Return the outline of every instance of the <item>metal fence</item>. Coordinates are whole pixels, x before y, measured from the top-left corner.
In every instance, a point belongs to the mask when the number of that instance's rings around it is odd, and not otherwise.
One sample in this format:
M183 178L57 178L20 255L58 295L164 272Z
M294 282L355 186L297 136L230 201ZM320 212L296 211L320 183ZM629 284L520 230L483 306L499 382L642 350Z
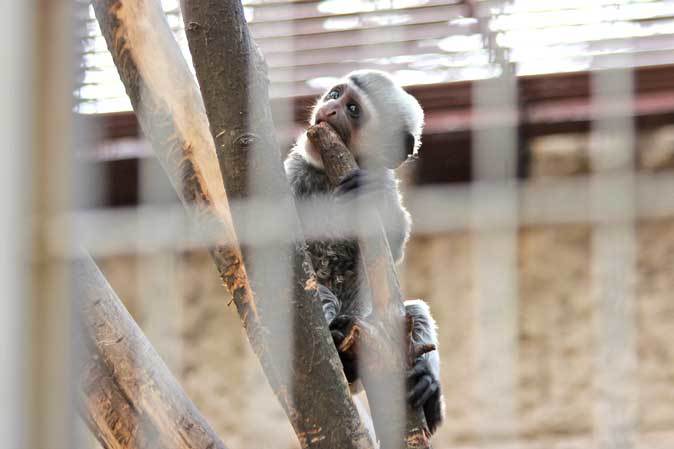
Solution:
M456 381L456 363L470 365L461 385L469 389L471 401L463 402L454 385L445 385L450 414L434 441L435 447L526 447L667 448L674 443L674 395L640 394L649 384L648 364L656 364L661 391L674 391L674 353L668 341L674 333L674 251L662 265L643 267L644 251L660 246L674 250L673 232L650 235L657 243L648 247L638 233L648 235L650 222L668 230L674 227L674 171L641 169L635 160L641 131L636 126L634 70L645 65L670 64L674 32L674 1L537 2L531 1L304 2L246 1L248 19L271 63L272 95L287 99L277 128L296 129L293 96L317 93L335 72L367 67L389 69L407 84L448 82L471 79L471 183L403 186L404 198L414 220L410 257L400 268L409 296L430 288L456 264L466 265L471 288L434 292L431 307L438 316L441 353L455 359L444 366L443 383ZM3 134L10 150L0 175L3 214L0 226L1 323L0 386L4 403L0 425L8 447L96 447L71 405L71 308L67 272L68 259L83 247L98 260L114 286L132 294L127 305L173 371L213 421L230 448L248 447L257 436L264 446L295 444L238 328L204 331L199 348L190 347L200 314L233 313L203 300L218 281L214 269L204 275L196 259L221 236L193 223L179 204L165 200L166 181L151 159L139 157L138 205L123 208L81 207L105 185L116 188L115 180L101 178L101 162L84 164L76 156L113 143L88 130L80 113L129 110L86 2L37 2L45 11L15 2L3 9L3 54L8 62L3 85L17 87L2 109ZM589 281L589 289L566 289L586 296L590 316L569 318L592 332L591 346L584 349L592 363L549 367L553 376L589 368L591 403L584 425L547 427L545 413L539 427L522 424L523 384L535 385L543 380L524 376L527 355L521 354L528 320L540 320L522 307L523 239L531 229L559 229L567 226L581 226L590 238L582 252L590 272L568 278L569 283ZM590 70L590 119L586 152L589 168L585 174L545 178L518 176L519 150L529 144L519 131L518 76ZM271 223L288 222L294 213L271 204L233 201L229 206L259 217L236 236L245 248L284 238ZM218 374L198 368L201 363L210 369L242 363L224 373L251 390L251 403L243 410L220 409L224 404L241 405L239 394L225 388ZM448 237L469 241L469 256L428 250ZM163 2L174 32L183 33L178 2ZM235 341L236 352L203 346L212 337ZM449 331L456 309L469 310L463 327ZM640 303L656 302L661 314L656 324ZM85 25L72 35L58 31L79 20ZM251 421L236 428L226 414L242 416ZM659 341L641 337L650 326L657 326ZM547 334L546 344L557 345L568 336ZM306 229L305 238L321 238L320 230ZM306 61L324 51L325 61ZM351 59L339 64L349 46ZM134 271L131 287L122 285ZM414 165L402 173L411 179ZM660 415L648 419L651 407ZM456 332L468 335L457 343ZM674 149L664 155L674 161ZM213 386L212 398L203 392ZM184 35L178 42L186 50Z

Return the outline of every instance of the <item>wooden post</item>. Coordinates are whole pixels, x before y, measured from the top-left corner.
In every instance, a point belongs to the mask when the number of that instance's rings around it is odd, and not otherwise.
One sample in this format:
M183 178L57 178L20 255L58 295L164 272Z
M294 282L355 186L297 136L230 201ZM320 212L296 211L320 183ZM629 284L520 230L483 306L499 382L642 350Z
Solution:
M76 259L71 266L77 320L74 325L76 348L76 371L78 375L78 405L80 413L103 447L107 449L138 449L152 447L168 449L185 449L202 448L225 449L224 445L187 396L123 305L93 261L87 255Z
M93 0L96 16L139 121L183 202L193 212L192 216L201 223L218 227L223 241L210 249L219 272L234 301L251 344L274 391L291 421L303 448L370 449L373 445L356 411L318 300L314 276L303 250L303 239L296 226L288 228L288 241L297 246L290 257L277 247L261 248L263 266L254 267L259 275L251 278L243 262L218 165L220 159L230 198L244 198L249 171L265 180L266 192L280 193L280 201L288 201L288 210L294 210L283 173L277 146L266 143L275 142L270 117L259 121L254 135L243 131L237 117L247 117L248 91L255 91L239 73L245 72L251 51L250 40L231 40L235 52L225 56L225 37L248 36L240 2L188 2L183 9L197 72L208 106L218 108L222 114L211 117L211 129L216 130L217 156L200 93L171 33L157 0ZM275 307L289 307L295 322L291 352L278 343L287 340L288 330L294 323L276 319ZM286 290L268 282L290 269L295 277ZM272 153L259 153L258 163L249 164L248 154L262 147ZM246 217L234 216L236 229L245 229ZM224 142L231 143L234 152L224 159ZM269 110L268 99L262 98L259 108ZM190 13L192 6L199 14Z
M430 448L430 435L422 409L413 409L408 405L402 388L398 395L384 384L388 382L395 384L396 379L404 380L405 368L410 368L416 357L435 348L432 344L416 347L412 344L411 335L412 323L406 322L403 300L393 260L379 215L374 207L361 210L363 223L373 226L366 238L360 239L360 254L372 295L374 313L372 319L355 325L340 348L341 352L352 350L357 346L359 354L370 355L362 358L364 363L361 369L364 384L372 410L375 429L384 449L404 447L409 448ZM319 149L326 172L332 184L336 186L345 177L359 168L354 157L333 129L325 122L310 128L307 134L310 141ZM400 408L400 400L406 403L405 414L396 413ZM395 438L400 435L404 428L404 444Z

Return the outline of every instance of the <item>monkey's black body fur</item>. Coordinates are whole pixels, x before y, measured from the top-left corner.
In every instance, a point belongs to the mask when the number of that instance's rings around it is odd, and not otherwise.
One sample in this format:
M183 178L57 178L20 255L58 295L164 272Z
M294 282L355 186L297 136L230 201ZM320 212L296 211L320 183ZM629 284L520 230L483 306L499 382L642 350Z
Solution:
M358 244L352 234L345 234L357 219L357 207L376 207L383 223L392 255L397 263L402 258L410 227L410 217L402 204L394 171L408 156L418 151L423 127L423 111L417 100L407 93L388 75L380 71L365 70L352 72L340 80L319 99L312 113L310 124L326 122L333 128L360 164L364 162L369 172L359 170L333 190L323 167L320 152L302 134L285 162L285 169L292 191L298 202L301 222L306 234L319 235L318 239L308 241L308 250L319 281L319 292L326 318L337 348L344 338L355 318L366 317L371 313L371 298L361 296L369 293L369 289L362 288L363 268L359 266ZM443 418L443 401L439 380L439 357L436 349L417 358L408 378L408 399L414 407L423 407L429 428L433 433ZM414 325L412 338L419 344L437 344L436 327L427 305L421 300L405 301L406 314L412 318ZM346 376L353 387L358 376L358 360L340 352Z
M357 240L343 238L344 230L340 228L351 212L356 195L366 195L366 199L357 203L367 206L376 205L384 226L393 257L397 262L401 260L410 229L411 220L408 213L402 205L394 171L383 167L369 172L360 171L354 176L345 180L334 192L324 171L308 162L300 152L293 150L285 161L285 168L292 192L298 201L301 221L305 230L317 231L326 236L320 240L308 241L308 249L320 286L319 290L325 314L336 344L342 340L354 317L365 317L371 312L370 300L358 297L368 290L360 287L363 277L360 272ZM439 381L439 359L437 349L418 358L409 378L409 400L416 406L423 406L429 428L433 433L443 418L443 402ZM405 302L406 313L414 318L413 339L418 343L438 344L434 321L426 304L419 300ZM332 215L316 214L311 208L300 205L317 197L333 202ZM340 354L348 381L352 384L357 378L357 361Z
M334 193L325 172L309 164L300 154L291 153L285 163L285 168L293 194L301 203L319 195L324 199L332 200L334 207L326 208L332 215L319 215L300 207L301 220L304 228L319 232L327 238L308 242L308 249L319 283L332 291L338 302L335 306L336 311L342 314L366 315L371 311L359 309L363 303L368 301L358 301L358 295L364 290L359 287L362 277L358 273L358 244L354 239L330 238L344 234L344 219L352 208L345 196L352 196L353 191L369 189L366 183L375 184L376 188L368 191L368 200L378 205L393 257L397 262L401 259L405 242L409 233L410 225L409 215L400 202L396 179L392 170L384 169L369 174L365 180L364 171L344 182Z

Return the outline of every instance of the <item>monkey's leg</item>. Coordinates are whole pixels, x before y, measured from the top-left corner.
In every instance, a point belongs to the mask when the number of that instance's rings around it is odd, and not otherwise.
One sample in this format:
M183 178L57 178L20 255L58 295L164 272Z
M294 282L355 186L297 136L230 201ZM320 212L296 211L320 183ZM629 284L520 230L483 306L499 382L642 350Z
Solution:
M343 314L336 317L330 324L330 329L335 345L339 349L342 343L348 334L351 328L355 323L355 318L351 315L347 315ZM358 379L358 363L356 355L353 351L347 351L345 352L339 351L339 356L343 366L345 375L349 384L354 384Z
M324 313L326 320L329 324L333 321L338 314L341 308L341 303L331 290L322 284L318 284L318 291L321 301Z
M423 407L429 429L433 434L444 418L444 401L441 390L440 381L440 364L439 355L437 349L418 356L408 375L408 399L414 407ZM413 321L412 338L415 344L432 344L438 346L435 322L426 303L420 300L410 300L405 302L406 313Z
M341 303L331 290L323 285L319 284L318 289L322 304L326 320L328 323L335 346L339 348L353 323L352 317L348 315L338 315L341 309ZM358 379L357 368L357 362L355 356L352 352L338 352L343 366L345 375L349 383L352 384Z

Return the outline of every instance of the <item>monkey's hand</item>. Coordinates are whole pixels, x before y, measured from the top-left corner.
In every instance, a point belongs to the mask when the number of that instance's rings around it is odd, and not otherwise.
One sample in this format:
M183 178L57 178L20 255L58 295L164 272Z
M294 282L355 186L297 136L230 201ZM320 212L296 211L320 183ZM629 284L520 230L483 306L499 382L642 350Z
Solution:
M417 358L413 367L408 374L408 399L410 403L414 408L423 407L425 416L430 432L434 433L437 428L442 421L443 417L443 409L441 389L439 380L431 368L430 363L427 357L421 356Z
M359 169L352 172L340 181L339 185L335 189L335 196L341 201L347 201L355 199L357 196L370 195L376 195L386 192L387 188L386 179L381 176L377 176L365 170Z
M340 315L330 322L329 326L335 345L338 349L340 359L344 368L344 372L348 382L351 383L355 382L358 378L358 371L357 360L354 351L339 351L340 346L348 334L351 328L355 323L354 317L349 315Z

